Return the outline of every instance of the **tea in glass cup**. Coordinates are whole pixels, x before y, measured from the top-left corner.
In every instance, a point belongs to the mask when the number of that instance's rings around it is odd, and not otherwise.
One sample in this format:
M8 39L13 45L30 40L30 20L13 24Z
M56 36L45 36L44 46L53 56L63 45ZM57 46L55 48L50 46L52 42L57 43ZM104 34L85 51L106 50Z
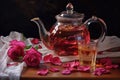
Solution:
M96 62L97 50L96 42L91 42L87 44L82 44L78 42L78 51L79 57L80 65L85 66L90 66L90 70L92 73L95 69Z

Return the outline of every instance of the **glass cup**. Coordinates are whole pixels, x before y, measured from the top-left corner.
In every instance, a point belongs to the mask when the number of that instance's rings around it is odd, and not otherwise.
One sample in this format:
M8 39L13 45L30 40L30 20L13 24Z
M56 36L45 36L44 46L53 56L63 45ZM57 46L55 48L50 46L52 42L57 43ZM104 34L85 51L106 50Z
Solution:
M96 63L97 49L97 43L95 41L91 41L91 42L87 44L78 42L78 53L79 57L80 65L85 66L90 66L90 72L93 72L95 69Z

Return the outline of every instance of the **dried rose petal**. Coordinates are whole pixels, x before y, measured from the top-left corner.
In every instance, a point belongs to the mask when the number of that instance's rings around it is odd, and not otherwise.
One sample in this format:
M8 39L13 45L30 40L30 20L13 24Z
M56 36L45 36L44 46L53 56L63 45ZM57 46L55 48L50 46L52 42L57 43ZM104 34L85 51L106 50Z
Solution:
M54 57L50 60L52 64L57 65L61 65L62 63L59 57Z
M43 76L48 74L48 69L42 69L38 71L37 72L38 75L43 75Z
M62 71L63 76L64 75L68 75L71 74L71 71L68 69L66 69Z
M49 54L45 56L44 55L43 60L45 63L50 62L52 61L50 61L53 57L53 55L51 54Z
M50 67L50 69L49 70L53 72L59 72L60 70L59 69L54 67Z

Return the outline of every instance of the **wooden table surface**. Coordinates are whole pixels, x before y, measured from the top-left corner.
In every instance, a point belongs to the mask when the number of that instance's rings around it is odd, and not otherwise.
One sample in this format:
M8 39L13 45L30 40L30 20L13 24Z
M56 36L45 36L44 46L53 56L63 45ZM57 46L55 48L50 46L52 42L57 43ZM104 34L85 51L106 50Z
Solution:
M91 73L85 72L75 72L69 75L65 75L61 74L61 72L62 68L59 66L54 66L50 64L43 64L48 67L50 66L57 67L60 69L60 72L52 72L48 71L50 72L45 76L43 76L37 75L37 70L38 72L39 68L24 68L24 69L21 76L20 80L120 80L120 66L118 69L114 69L110 71L112 72L109 74L104 74L100 76L96 76Z

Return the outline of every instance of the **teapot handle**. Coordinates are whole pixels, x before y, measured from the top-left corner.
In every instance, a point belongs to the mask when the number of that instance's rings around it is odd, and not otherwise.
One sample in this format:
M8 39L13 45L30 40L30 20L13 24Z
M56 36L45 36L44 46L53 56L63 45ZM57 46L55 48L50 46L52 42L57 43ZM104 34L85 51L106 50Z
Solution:
M102 19L95 16L92 16L92 17L85 21L84 24L87 26L85 27L89 27L90 24L96 22L100 24L102 31L100 37L98 39L99 41L97 42L102 41L103 42L104 41L107 30L107 28L106 24Z

